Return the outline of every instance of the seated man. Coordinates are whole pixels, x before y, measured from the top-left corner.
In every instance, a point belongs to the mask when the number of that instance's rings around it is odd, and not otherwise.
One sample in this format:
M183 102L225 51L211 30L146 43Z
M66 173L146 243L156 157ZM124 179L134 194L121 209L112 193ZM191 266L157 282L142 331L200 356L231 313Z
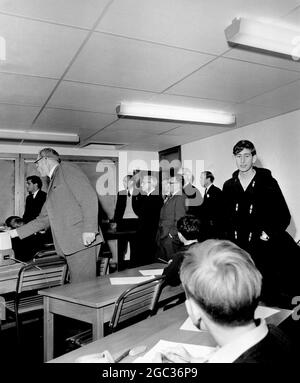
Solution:
M292 358L292 349L290 343L281 330L272 325L268 326L264 319L254 320L254 313L257 307L261 291L262 277L248 253L229 241L222 240L208 240L190 248L189 254L183 261L180 273L180 277L186 293L186 305L188 313L195 326L200 329L206 329L212 336L219 346L215 352L201 362L216 363L275 363L290 362ZM168 352L166 357L173 362L188 361L198 362L201 360L193 360L185 350L176 350L176 353ZM160 362L163 356L159 354L154 362Z
M181 282L179 275L180 267L187 251L192 245L198 242L200 234L200 226L201 224L199 219L193 216L184 216L178 220L177 224L178 236L180 240L183 244L183 248L179 251L172 257L168 263L168 266L164 269L163 273L166 277L166 282L168 285L175 286L179 285Z

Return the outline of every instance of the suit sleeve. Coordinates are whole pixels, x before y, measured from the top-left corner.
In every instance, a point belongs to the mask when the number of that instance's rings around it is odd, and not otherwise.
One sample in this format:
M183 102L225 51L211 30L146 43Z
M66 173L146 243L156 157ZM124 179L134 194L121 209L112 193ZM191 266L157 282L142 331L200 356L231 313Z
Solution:
M267 207L267 211L264 215L265 221L263 225L263 230L269 235L274 235L276 236L279 231L285 231L288 226L290 222L291 216L286 202L282 192L276 180L272 177L272 182L268 186L266 196L267 196L266 203Z
M81 170L74 167L69 167L67 171L63 170L63 175L64 179L73 195L80 207L83 219L83 232L91 232L95 233L99 231L98 222L98 198L96 192L85 175Z
M17 227L17 232L20 238L22 239L42 230L49 228L50 226L48 215L46 208L44 204L40 213L38 217L37 218L18 228Z
M182 253L178 253L173 256L173 257L169 262L169 264L165 267L163 271L163 275L165 276L166 283L171 286L177 286L181 284L181 282L179 274L181 265L184 257Z

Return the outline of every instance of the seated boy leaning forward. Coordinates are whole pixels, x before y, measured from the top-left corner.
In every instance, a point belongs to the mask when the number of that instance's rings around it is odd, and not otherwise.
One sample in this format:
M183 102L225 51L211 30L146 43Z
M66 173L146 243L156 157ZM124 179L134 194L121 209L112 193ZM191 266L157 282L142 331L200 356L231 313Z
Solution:
M178 237L181 242L182 242L183 246L178 252L174 254L172 258L169 260L168 264L164 269L163 274L165 277L166 284L173 286L181 285L181 281L179 275L181 265L185 255L191 246L198 242L200 237L201 231L201 223L199 219L192 215L188 215L179 219L177 223Z
M199 329L208 331L217 343L216 351L204 360L193 360L189 354L182 348L175 351L170 350L167 355L157 354L154 362L161 362L166 355L168 360L175 362L185 361L196 362L221 363L275 363L290 362L293 356L291 343L279 328L271 325L267 325L264 319L254 320L254 313L257 307L261 291L262 277L248 253L229 241L221 240L208 240L200 244L196 244L191 247L181 266L180 277L186 293L186 305L187 311L195 326Z

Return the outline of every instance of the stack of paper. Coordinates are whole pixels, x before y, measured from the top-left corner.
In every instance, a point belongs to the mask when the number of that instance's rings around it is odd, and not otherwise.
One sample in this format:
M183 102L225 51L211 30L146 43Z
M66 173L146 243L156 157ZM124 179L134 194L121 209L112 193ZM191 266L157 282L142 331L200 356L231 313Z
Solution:
M158 276L162 275L163 271L163 269L152 269L148 270L139 270L140 273L144 276L152 275L157 276Z

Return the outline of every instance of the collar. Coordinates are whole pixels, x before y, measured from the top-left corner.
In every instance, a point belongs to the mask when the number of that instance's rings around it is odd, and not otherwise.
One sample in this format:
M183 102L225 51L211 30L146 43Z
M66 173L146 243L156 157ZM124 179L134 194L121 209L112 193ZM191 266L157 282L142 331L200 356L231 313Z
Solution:
M232 363L237 359L245 352L261 341L266 336L268 332L268 328L266 323L264 319L260 319L259 325L253 329L242 335L236 339L220 348L209 357L207 361L209 363Z
M154 188L149 192L147 193L147 197L148 196L156 189Z
M211 183L210 185L206 187L206 194L210 188L213 184Z
M49 175L50 180L51 179L54 172L54 171L59 164L57 162L57 164L53 166L53 167L50 171L48 177Z
M39 190L38 188L38 190L33 193L32 192L33 198L34 199L35 198Z

